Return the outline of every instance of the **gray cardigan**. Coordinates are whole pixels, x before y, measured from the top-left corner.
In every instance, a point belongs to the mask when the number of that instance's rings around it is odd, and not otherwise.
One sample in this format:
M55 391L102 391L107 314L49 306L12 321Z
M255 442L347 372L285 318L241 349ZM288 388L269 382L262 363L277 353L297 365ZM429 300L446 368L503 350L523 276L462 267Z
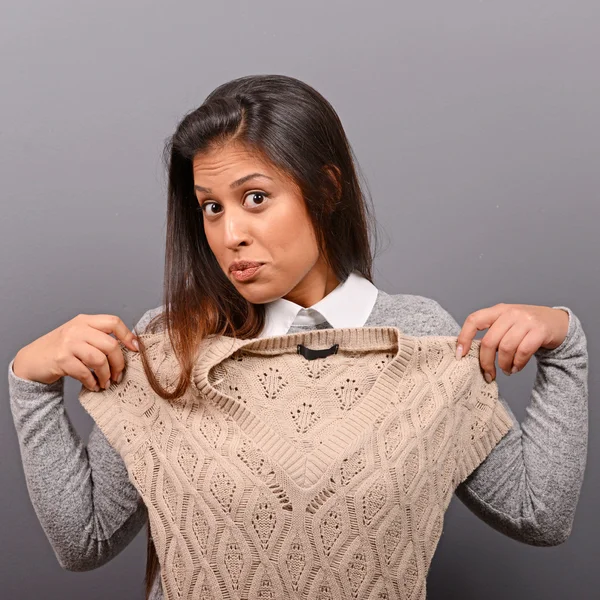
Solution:
M471 511L495 529L519 541L536 546L551 546L564 542L570 534L586 466L588 427L588 364L587 341L579 320L568 307L556 307L569 311L568 337L554 350L541 349L536 352L537 373L525 419L519 424L504 398L499 396L515 424L484 461L456 490L456 494ZM67 570L82 571L100 567L123 550L147 522L147 511L137 491L129 479L123 462L95 424L86 446L73 427L63 405L64 377L50 385L18 378L12 370L13 358L8 367L10 402L29 494L36 513L61 566ZM436 301L422 296L403 294L392 295L379 290L377 300L365 326L395 326L408 335L458 335L461 327ZM133 330L140 334L151 318L164 308L160 306L146 311ZM156 600L164 598L158 576L151 597ZM294 326L288 333L302 330Z

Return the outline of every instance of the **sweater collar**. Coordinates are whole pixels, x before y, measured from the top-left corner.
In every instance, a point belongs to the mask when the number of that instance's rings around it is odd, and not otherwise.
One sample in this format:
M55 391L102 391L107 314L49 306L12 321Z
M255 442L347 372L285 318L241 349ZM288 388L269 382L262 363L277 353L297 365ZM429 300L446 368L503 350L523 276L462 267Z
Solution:
M363 327L371 313L378 294L378 289L367 279L356 271L350 274L345 281L341 283L325 297L310 307L305 308L291 301L281 298L266 304L265 325L261 333L258 337L263 338L284 335L293 326L314 326L325 321L335 328L344 328Z
M337 342L341 350L349 352L365 352L377 350L389 350L392 355L391 361L383 367L374 387L379 390L383 384L388 393L397 385L414 353L415 339L404 334L396 327L383 326L381 327L367 327L313 330L265 338L240 339L227 336L210 336L204 340L205 347L193 368L192 381L200 392L212 400L218 399L227 402L231 400L213 387L209 381L209 374L212 369L242 349L256 353L267 355L280 355L286 353L298 353L298 344L304 344L314 349L328 347ZM384 383L378 383L382 377Z

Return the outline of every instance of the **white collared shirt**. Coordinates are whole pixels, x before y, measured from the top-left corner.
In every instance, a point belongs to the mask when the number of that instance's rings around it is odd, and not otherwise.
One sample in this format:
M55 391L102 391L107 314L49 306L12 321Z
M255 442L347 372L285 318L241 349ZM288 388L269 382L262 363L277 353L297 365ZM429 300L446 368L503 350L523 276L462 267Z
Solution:
M326 320L333 328L362 327L371 313L377 297L378 291L377 287L359 273L353 271L344 282L340 284L326 296L310 307L305 308L291 301L281 298L266 304L266 319L264 328L259 336L260 338L277 336L286 334L291 326L314 326Z

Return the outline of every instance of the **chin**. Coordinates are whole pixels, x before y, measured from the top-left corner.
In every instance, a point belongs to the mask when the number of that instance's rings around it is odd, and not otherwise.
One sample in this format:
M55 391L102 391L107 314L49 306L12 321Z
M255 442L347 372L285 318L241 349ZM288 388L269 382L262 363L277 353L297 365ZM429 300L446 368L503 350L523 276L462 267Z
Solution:
M241 294L247 301L253 304L265 304L278 299L282 296L276 295L262 293L258 292L254 293L249 292L249 290L245 290L245 293Z
M249 282L248 284L241 286L237 285L235 286L238 292L249 302L256 304L264 304L278 299L284 296L286 292L276 289L272 286L265 284L261 284L258 282Z

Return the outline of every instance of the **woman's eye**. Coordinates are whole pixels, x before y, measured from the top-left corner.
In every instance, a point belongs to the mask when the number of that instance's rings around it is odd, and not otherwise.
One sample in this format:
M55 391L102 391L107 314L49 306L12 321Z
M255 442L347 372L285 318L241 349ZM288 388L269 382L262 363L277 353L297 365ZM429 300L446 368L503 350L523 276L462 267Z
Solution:
M218 203L214 202L208 202L202 205L203 212L204 211L208 216L213 215L218 213L218 209L220 206ZM210 211L209 209L210 206Z
M261 192L252 192L245 197L245 201L249 199L251 203L249 206L251 207L260 205L264 203L264 199L268 197L268 194Z

